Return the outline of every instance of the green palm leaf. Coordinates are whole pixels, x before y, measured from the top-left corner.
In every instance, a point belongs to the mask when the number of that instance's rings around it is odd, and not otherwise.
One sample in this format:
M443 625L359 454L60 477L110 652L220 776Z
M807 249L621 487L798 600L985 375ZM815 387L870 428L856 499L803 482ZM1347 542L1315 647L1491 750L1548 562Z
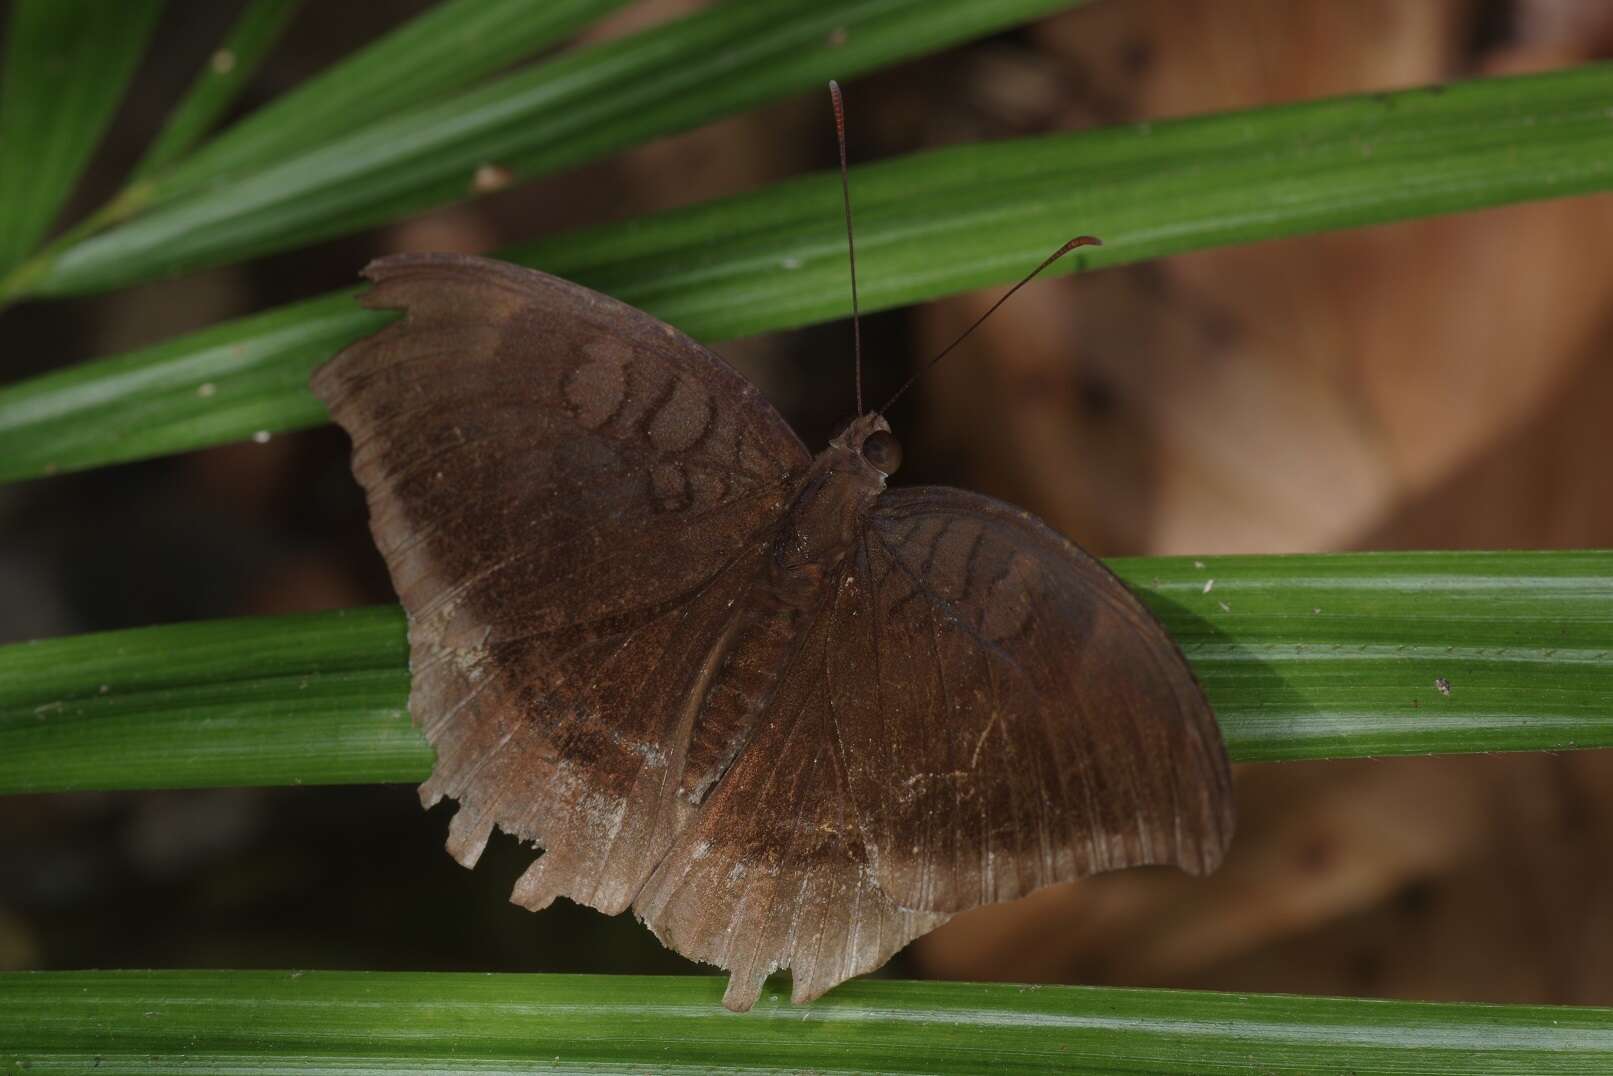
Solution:
M28 253L54 222L120 101L162 7L162 0L125 0L107 5L86 0L13 0L7 29L3 73L0 77L0 276Z
M1427 1074L1604 1073L1613 1068L1613 1009L1512 1005L1473 1005L1251 994L863 980L843 985L809 1006L791 1006L782 981L747 1015L723 1010L719 978L422 973L173 971L0 974L0 1061L41 1071L171 1072L179 1067L218 1072L378 1073L528 1071L602 1072L1045 1073L1423 1073Z
M1613 552L1368 554L1290 557L1146 558L1113 561L1113 567L1143 595L1179 641L1210 696L1234 759L1249 761L1613 746ZM401 611L391 608L185 624L0 647L0 792L423 780L432 754L406 716L407 656Z
M496 164L523 178L542 174L802 90L820 87L831 75L849 75L938 48L1067 5L1072 0L1003 0L987 5L962 0L751 0L726 5L619 40L582 49L429 104L356 124L340 113L309 117L330 136L306 146L296 130L288 147L280 134L310 110L302 100L239 138L225 134L220 150L199 150L194 163L125 196L111 212L112 219L134 213L126 223L48 249L0 285L0 296L59 295L101 290L149 278L294 247L470 196L479 167ZM398 70L391 63L359 72Z
M1121 264L1183 251L1597 190L1613 186L1613 151L1605 105L1613 96L1613 64L1546 75L1482 80L1445 88L1364 96L918 154L853 170L864 309L875 310L1015 278L1075 231L1099 234L1106 244L1066 259L1063 270ZM71 368L0 390L0 479L16 479L163 454L323 423L324 411L305 388L308 372L340 347L381 325L385 317L361 310L347 296L333 296L223 324L142 350ZM837 177L822 174L704 205L554 238L509 253L514 259L595 286L709 340L805 324L850 313Z

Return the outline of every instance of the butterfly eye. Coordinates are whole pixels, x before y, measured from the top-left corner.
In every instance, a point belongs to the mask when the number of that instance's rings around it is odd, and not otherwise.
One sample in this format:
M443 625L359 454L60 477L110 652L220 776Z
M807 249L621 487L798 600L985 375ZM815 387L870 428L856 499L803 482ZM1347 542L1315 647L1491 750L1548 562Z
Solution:
M867 436L863 442L861 451L865 459L883 474L887 476L894 474L900 465L902 456L901 447L897 439L888 431L877 430Z

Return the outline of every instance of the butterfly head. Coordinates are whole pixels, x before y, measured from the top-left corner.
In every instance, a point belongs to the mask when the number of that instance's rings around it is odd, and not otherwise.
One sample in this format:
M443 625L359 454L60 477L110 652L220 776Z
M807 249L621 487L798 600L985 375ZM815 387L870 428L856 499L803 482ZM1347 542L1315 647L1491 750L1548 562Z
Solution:
M900 466L902 455L900 443L891 432L887 421L879 413L869 413L854 419L831 443L831 447L851 454L876 471L883 478L894 474Z

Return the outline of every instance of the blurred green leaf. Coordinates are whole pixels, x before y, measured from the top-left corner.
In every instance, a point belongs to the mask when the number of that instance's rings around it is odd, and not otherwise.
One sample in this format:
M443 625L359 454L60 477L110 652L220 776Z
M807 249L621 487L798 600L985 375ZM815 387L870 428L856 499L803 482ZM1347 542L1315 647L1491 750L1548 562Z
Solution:
M342 345L382 326L388 315L362 309L345 293L295 304L220 325L143 350L46 375L0 390L0 480L78 469L314 425L328 420L322 405L307 391L307 374Z
M1054 270L1122 264L1190 250L1603 189L1613 183L1613 65L1598 65L1548 75L1501 79L930 152L858 168L852 174L864 309L875 310L1015 278L1073 232L1099 234L1106 246L1082 250ZM324 421L304 382L314 365L379 324L376 316L335 295L0 389L0 479L15 479L180 451ZM514 258L617 295L707 340L796 326L850 312L838 180L826 173L670 213L562 236L511 253Z
M1613 747L1613 551L1495 552L1464 551L1270 556L1114 559L1109 565L1137 590L1181 644L1221 720L1231 754L1240 761L1257 761Z
M860 980L839 987L812 1005L792 1006L780 979L748 1015L722 1009L720 978L506 974L238 971L74 971L0 974L0 1059L7 1069L341 1073L533 1071L908 1073L1321 1073L1603 1074L1613 1070L1613 1010L1589 1007L1461 1004L1188 991Z
M253 113L154 183L127 194L111 217L121 218L146 205L233 180L387 117L463 88L566 37L590 21L624 4L624 0L445 0Z
M879 310L1017 279L1068 238L1083 233L1100 236L1105 246L1081 250L1049 270L1054 274L1145 261L1184 252L1613 189L1613 62L1533 76L1496 78L937 150L861 167L853 172L859 288L864 310ZM564 275L631 302L703 339L724 339L844 317L850 314L838 177L822 174L720 201L528 244L506 252L508 259Z
M29 253L55 220L118 105L163 5L161 0L120 0L114 4L90 0L13 0L7 30L3 73L0 77L0 276Z
M1110 563L1147 601L1179 641L1210 696L1234 759L1245 761L1613 747L1613 552L1368 554L1278 557L1143 558ZM0 792L423 780L432 755L406 716L407 659L402 612L390 607L345 612L174 625L0 647Z
M402 709L408 691L407 652L400 610L385 608L336 613L184 624L0 647L0 792L107 787L150 788L245 784L341 783L370 780L412 780L430 768L430 752Z
M185 155L208 134L245 87L267 53L272 49L304 0L251 0L232 26L131 175L133 182Z
M82 293L275 251L354 231L422 208L470 197L478 168L496 163L522 178L546 173L774 99L967 39L1073 3L1069 0L823 0L751 0L726 4L626 38L572 52L470 91L365 125L343 123L343 133L302 151L253 158L262 166L198 177L195 171L217 168L208 150L170 179L158 178L147 194L124 201L144 211L126 223L52 249L25 265L1 289L15 296Z

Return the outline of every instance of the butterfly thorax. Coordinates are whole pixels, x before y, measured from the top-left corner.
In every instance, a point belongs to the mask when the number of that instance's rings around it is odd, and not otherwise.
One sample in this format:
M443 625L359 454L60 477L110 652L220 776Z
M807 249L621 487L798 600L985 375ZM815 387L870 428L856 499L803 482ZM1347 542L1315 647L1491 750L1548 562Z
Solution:
M816 603L824 582L851 551L863 529L865 516L884 489L886 476L865 457L862 447L870 435L880 432L888 439L889 427L881 416L873 414L856 419L814 459L798 484L774 538L767 566L769 588L782 604L803 608Z
M678 786L684 801L697 806L734 758L768 701L775 697L780 674L799 650L805 624L821 611L839 570L865 531L866 517L885 487L885 476L861 453L866 436L879 431L890 438L884 419L873 415L855 421L804 469L791 494L789 505L773 526L751 585L733 605L699 665L700 672L683 686L682 695L696 741L727 735L726 748L696 749L682 777Z

